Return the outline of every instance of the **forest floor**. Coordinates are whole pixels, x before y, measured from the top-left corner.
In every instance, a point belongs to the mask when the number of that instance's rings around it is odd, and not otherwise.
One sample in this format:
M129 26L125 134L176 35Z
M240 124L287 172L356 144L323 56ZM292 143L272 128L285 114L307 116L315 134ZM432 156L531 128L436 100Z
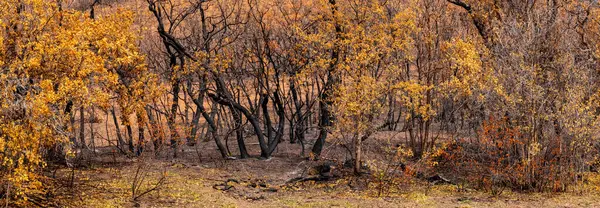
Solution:
M310 167L323 163L324 159L320 161L309 161L299 156L298 144L281 143L279 149L272 158L265 160L255 158L231 160L221 160L210 142L194 147L186 147L177 159L164 156L156 158L151 151L145 156L134 158L128 158L113 151L101 151L91 160L83 162L83 166L74 169L62 168L51 173L56 179L52 199L57 206L66 207L545 207L600 207L600 192L585 187L561 193L518 193L505 190L500 195L469 189L462 189L455 185L445 184L433 185L425 180L408 177L399 184L392 185L398 189L380 195L377 183L370 174L355 176L342 166L332 172L334 177L326 181L310 181L291 183L290 179L306 174ZM342 151L329 148L324 157L339 158ZM137 177L141 182L134 201L133 184ZM367 148L366 154L372 158L382 151ZM138 195L154 187L163 178L163 183L154 190L140 196ZM250 151L256 155L258 149L250 144Z

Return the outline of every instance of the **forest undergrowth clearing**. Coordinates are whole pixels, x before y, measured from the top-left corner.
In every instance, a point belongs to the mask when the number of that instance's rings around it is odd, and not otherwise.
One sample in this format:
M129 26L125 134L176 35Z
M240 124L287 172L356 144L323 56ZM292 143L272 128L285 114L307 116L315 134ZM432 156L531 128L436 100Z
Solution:
M72 169L59 169L54 173L59 184L53 192L55 196L53 200L66 207L253 207L447 207L600 207L599 180L591 180L563 193L524 193L504 191L500 196L477 190L461 188L457 185L443 184L434 185L425 180L409 177L388 194L378 195L376 188L369 184L375 183L372 175L366 173L360 176L354 176L342 166L334 172L335 177L324 181L310 181L290 183L290 179L303 174L307 169L324 161L308 161L288 151L291 144L281 143L280 150L275 156L267 160L255 158L231 160L224 160L217 157L216 151L204 149L199 161L194 147L185 147L185 156L174 159L156 158L150 154L136 158L127 158L118 154L105 152L83 167ZM164 176L165 184L133 201L132 184L139 168L139 173L145 174L143 183L139 189L143 191L151 188ZM342 154L339 148L329 147L329 155ZM370 157L384 157L373 148L369 153ZM600 179L596 172L590 179ZM371 145L382 141L371 141Z

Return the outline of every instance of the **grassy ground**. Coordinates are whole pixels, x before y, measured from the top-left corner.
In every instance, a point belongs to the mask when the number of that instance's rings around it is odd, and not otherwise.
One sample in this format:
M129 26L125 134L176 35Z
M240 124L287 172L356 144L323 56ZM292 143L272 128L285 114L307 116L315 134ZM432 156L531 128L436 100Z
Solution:
M204 158L198 160L191 151L187 158L169 159L156 159L150 156L138 158L129 158L107 154L87 163L85 167L74 169L60 169L54 174L60 182L57 186L54 199L58 205L65 207L242 207L537 207L600 207L600 196L593 185L582 185L569 192L548 194L530 193L514 193L506 191L497 197L487 193L468 189L460 191L456 185L431 185L427 182L409 178L393 193L379 196L372 186L366 185L371 178L367 176L357 177L348 175L324 182L307 182L292 184L285 182L313 163L296 156L281 154L269 160L248 159L242 160L227 160ZM138 194L153 187L162 176L166 182L156 190L142 196L134 202L132 195L132 184L137 173L144 180ZM230 179L231 188L223 191L220 185Z

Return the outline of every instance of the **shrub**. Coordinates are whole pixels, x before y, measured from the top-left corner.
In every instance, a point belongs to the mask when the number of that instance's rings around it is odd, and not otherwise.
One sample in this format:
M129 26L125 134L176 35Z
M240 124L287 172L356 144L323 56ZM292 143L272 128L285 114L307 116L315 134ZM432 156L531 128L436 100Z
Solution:
M459 139L446 144L446 148L434 156L438 162L435 168L441 172L445 172L459 182L469 184L477 188L492 192L492 194L499 194L506 188L524 191L564 191L576 181L576 164L580 159L559 136L541 141L528 138L517 128L511 126L507 119L497 119L491 118L483 123L480 134L476 139L470 138Z

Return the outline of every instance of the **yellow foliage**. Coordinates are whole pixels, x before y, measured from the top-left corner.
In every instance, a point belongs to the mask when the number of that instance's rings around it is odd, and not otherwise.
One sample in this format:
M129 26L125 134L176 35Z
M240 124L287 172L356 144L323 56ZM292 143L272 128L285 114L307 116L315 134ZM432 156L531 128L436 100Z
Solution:
M112 93L122 90L124 84L131 94L119 93L137 98L146 93L143 84L152 78L144 64L144 58L134 44L137 36L129 30L134 17L131 12L124 11L94 20L79 12L70 10L60 10L56 2L40 0L8 0L0 2L0 50L0 118L0 182L1 190L6 191L17 206L27 206L27 196L38 193L42 190L40 170L45 164L44 156L48 150L61 151L60 147L68 144L67 138L72 132L67 128L68 108L73 109L73 105L107 107Z

